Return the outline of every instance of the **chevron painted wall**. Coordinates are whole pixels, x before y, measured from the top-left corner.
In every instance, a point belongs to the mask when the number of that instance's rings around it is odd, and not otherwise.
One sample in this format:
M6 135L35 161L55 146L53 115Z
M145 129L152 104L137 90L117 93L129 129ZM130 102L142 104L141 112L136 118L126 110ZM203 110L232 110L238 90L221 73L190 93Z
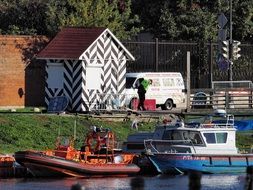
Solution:
M127 59L125 50L121 46L115 38L109 31L105 30L81 55L78 60L54 60L48 59L46 67L46 95L45 100L48 106L50 98L57 96L66 96L69 100L68 110L76 112L83 112L90 111L94 109L100 109L101 104L108 105L112 99L119 98L120 106L124 105L125 97L124 98L125 90L125 83L126 63ZM57 83L60 88L52 88L50 83L54 83L53 76L48 76L54 74L54 72L50 70L56 69L50 65L60 64L59 71L64 73L59 76L57 75L59 81L62 76L62 85ZM96 78L99 82L99 87L95 88L89 86L94 81L88 81L89 79L87 71L91 71L90 68L95 68L99 73ZM92 73L95 77L97 73Z

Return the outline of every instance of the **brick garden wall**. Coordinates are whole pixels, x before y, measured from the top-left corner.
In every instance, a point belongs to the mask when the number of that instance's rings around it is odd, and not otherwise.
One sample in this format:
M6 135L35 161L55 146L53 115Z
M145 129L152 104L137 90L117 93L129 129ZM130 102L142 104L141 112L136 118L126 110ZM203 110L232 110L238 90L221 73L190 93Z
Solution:
M45 84L44 86L45 78L45 64L41 61L36 59L36 54L48 43L48 39L42 36L35 36L37 37L29 36L6 36L0 35L0 107L2 108L32 106L44 106L44 94Z

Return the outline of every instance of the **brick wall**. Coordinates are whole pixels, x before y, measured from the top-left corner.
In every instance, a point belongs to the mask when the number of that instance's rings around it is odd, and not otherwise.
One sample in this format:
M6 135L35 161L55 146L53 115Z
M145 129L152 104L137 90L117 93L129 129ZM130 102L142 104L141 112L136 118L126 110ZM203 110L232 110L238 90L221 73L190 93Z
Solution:
M0 107L13 107L36 106L44 106L44 93L45 85L44 87L45 79L44 77L45 73L45 63L42 61L36 59L36 54L48 43L48 39L42 36L4 36L0 35Z

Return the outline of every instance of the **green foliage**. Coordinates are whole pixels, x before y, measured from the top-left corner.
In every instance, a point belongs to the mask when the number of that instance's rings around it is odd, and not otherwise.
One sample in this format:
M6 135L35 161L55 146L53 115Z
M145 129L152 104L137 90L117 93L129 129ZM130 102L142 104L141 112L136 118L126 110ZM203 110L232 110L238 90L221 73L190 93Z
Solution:
M158 30L157 33L159 33L167 39L188 40L194 40L196 41L203 40L205 41L210 39L214 39L215 37L216 27L212 27L216 25L216 19L215 15L203 9L195 8L197 9L188 9L185 7L180 7L182 8L174 12L174 8L170 10L172 11L168 11L170 7L169 3L165 4L161 11L161 16L159 21L160 25L163 29L161 34Z
M30 34L55 35L59 30L59 29L65 26L94 27L104 27L108 28L115 33L118 38L122 39L126 39L140 31L139 28L134 25L138 22L138 17L131 14L131 0L110 0L112 1L104 0L64 0L60 1L56 0L30 0L12 1L0 0L1 7L2 11L0 13L0 30L2 34Z
M133 0L133 12L139 15L145 31L151 32L157 37L168 40L188 40L199 41L216 40L218 35L218 17L220 13L224 13L229 21L229 0L215 0L211 1L207 0L176 0L172 1L160 0L155 1L149 0L141 1ZM252 40L253 20L253 0L248 0L244 1L240 0L232 0L233 20L233 33L234 39L241 40Z
M171 1L161 0L145 0L141 1L137 0L66 0L59 1L55 0L0 0L0 34L29 34L54 35L64 26L103 27L107 27L121 39L127 39L137 34L143 29L147 32L151 32L157 37L168 40L190 40L197 41L216 40L218 33L217 21L220 13L224 13L229 20L229 0L175 0ZM233 0L233 38L242 41L252 41L253 25L253 0Z
M131 121L123 121L125 122L118 121L114 122L81 116L75 116L47 115L39 114L35 115L31 114L0 114L0 153L12 153L16 151L29 149L36 150L43 150L50 149L54 148L57 136L66 136L68 137L76 135L76 140L75 142L76 148L80 148L84 141L86 134L90 129L90 127L94 125L100 127L111 129L115 133L117 141L121 142L127 139L128 134L136 132L136 130L131 129ZM145 123L139 127L139 130L146 131L153 130L154 123Z
M244 150L249 151L249 149L253 148L252 145L253 147L253 131L247 131L245 132L238 132L236 138L237 142L237 146L240 150Z
M42 34L42 31L44 31L46 27L45 22L46 19L45 14L47 8L46 5L43 0L19 0L21 1L14 0L8 1L4 0L0 0L1 9L0 14L0 23L1 33L4 34Z
M126 140L128 135L137 132L136 130L131 128L132 121L113 121L96 118L91 118L84 116L55 115L32 114L0 114L0 153L14 153L15 151L31 149L34 150L40 150L53 149L55 146L56 138L59 136L73 137L76 133L76 139L75 144L76 148L80 148L84 141L86 135L92 126L102 127L102 128L111 130L115 133L117 142L122 142ZM253 143L252 132L237 132L237 146L241 149L249 149ZM139 124L138 131L148 131L150 132L154 130L155 122L143 122ZM186 121L194 120L196 121L199 117L188 117Z

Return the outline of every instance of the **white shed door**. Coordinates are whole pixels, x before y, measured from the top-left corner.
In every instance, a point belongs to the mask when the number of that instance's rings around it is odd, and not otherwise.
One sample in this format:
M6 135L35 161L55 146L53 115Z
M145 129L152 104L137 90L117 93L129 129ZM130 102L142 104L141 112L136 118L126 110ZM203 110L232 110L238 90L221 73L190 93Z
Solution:
M63 75L64 69L63 64L59 63L55 64L50 64L49 62L47 72L48 72L48 76L47 80L48 88L63 88L63 84L64 74Z
M101 87L101 67L87 67L86 70L86 88L91 90L92 89L100 89Z

